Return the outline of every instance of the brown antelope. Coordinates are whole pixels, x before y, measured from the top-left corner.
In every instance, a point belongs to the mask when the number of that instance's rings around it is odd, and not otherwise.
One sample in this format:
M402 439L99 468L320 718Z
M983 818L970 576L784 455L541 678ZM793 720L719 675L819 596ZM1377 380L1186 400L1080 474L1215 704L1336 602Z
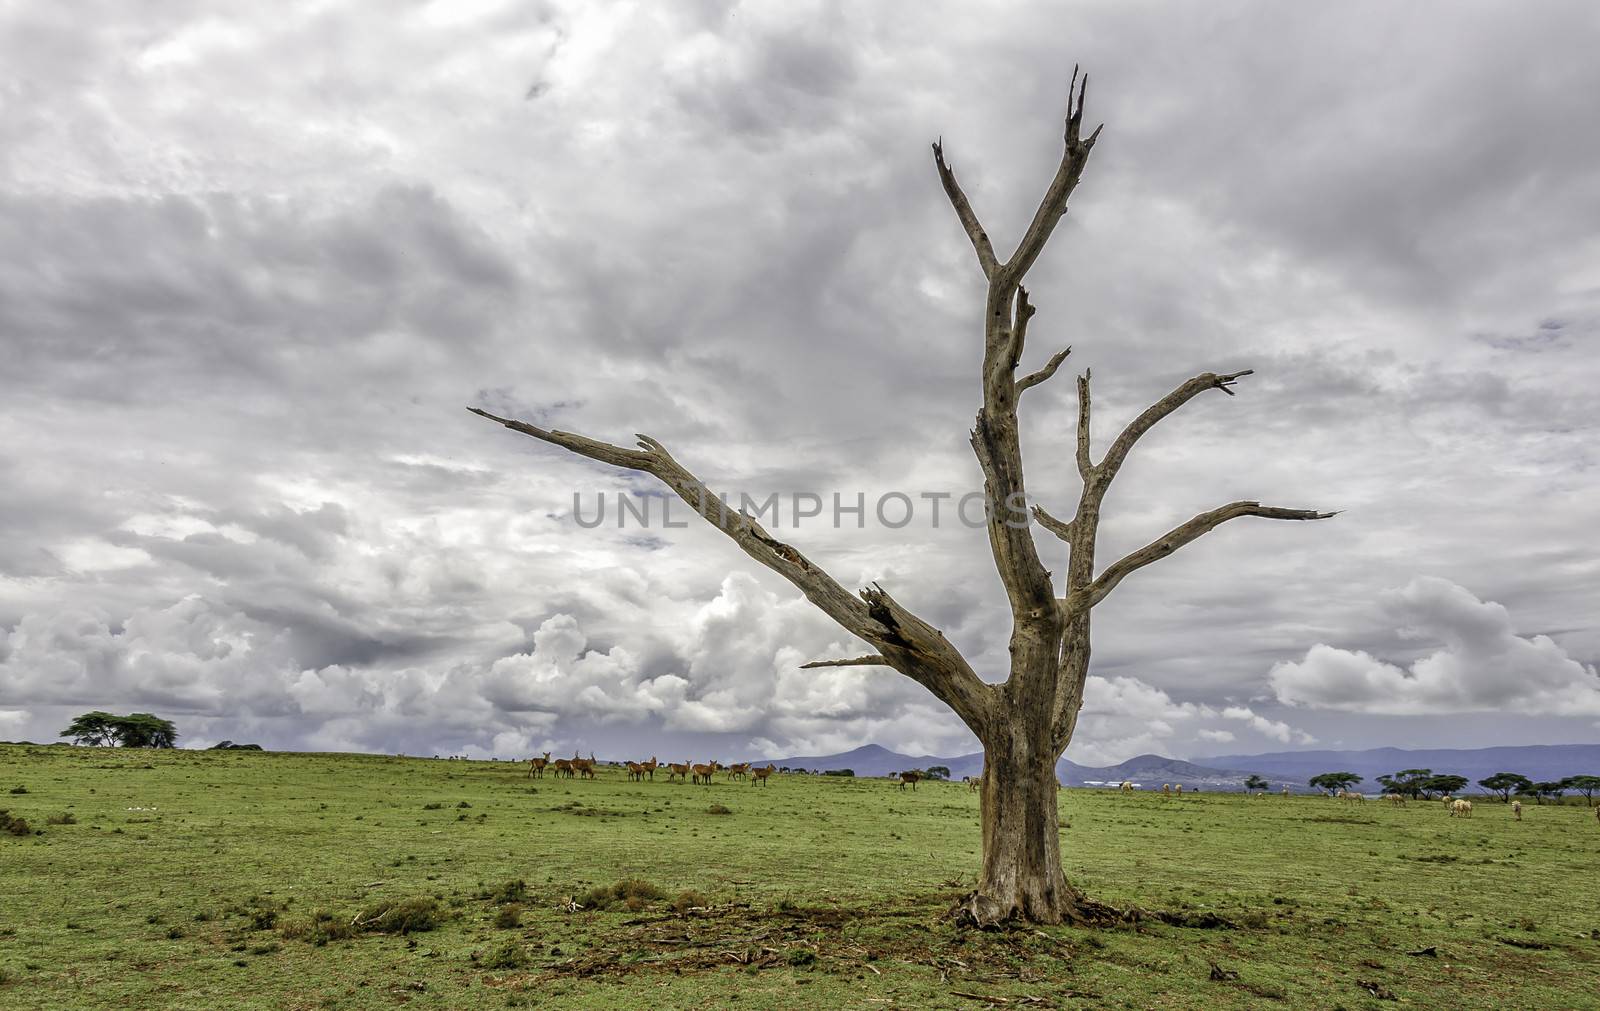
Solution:
M645 766L641 763L626 760L627 774L628 781L643 781L645 774Z
M565 759L556 759L553 763L558 778L571 778L573 774L573 764L571 760Z
M682 764L672 763L668 763L667 767L669 770L668 783L675 777L681 780L686 780L690 774L692 770L691 764L686 762Z
M530 760L530 766L528 774L530 778L543 778L545 768L550 762L550 752L544 752L542 758L537 757Z
M737 763L727 767L730 780L745 778L750 770L753 763L746 762L744 763Z
M714 773L723 767L718 762L714 761L707 765L696 764L692 766L693 780L695 784L711 785Z
M595 772L596 760L593 752L588 759L580 759L576 753L571 762L572 771L583 778L595 779Z
M764 768L755 768L750 770L751 780L752 785L759 783L764 786L767 784L769 778L775 770L775 766L770 763Z
M968 776L963 778L963 782L969 787L969 792L977 791L980 788L982 780L981 776Z
M899 773L900 779L899 788L903 791L908 783L915 791L917 782L922 778L922 773L915 771L907 771Z
M641 764L649 778L653 781L653 774L659 763L656 757L653 755L649 761Z

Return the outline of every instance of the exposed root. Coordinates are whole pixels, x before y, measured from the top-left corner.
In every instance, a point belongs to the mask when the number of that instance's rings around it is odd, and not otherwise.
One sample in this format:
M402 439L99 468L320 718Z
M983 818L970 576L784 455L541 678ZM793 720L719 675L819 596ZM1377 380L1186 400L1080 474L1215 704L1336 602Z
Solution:
M1194 912L1190 911L1145 910L1133 905L1124 909L1075 895L1063 904L1056 917L1027 916L1016 903L1005 903L975 891L964 896L949 910L948 915L958 927L985 930L1006 929L1036 923L1063 923L1082 928L1136 927L1147 920L1192 929L1236 929L1235 923L1211 911Z

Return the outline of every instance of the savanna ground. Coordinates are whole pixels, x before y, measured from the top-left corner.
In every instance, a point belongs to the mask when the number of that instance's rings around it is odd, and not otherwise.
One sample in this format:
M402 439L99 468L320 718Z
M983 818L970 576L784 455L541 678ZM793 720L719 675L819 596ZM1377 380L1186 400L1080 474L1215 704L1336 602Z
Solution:
M1529 805L1519 825L1504 806L1479 799L1472 820L1449 819L1438 803L1396 809L1319 799L1203 794L1174 799L1089 789L1061 792L1068 874L1095 899L1156 914L1112 928L958 932L941 915L971 881L979 848L977 797L955 783L902 792L886 781L776 775L768 788L718 779L712 787L627 782L621 769L602 769L598 781L531 780L514 764L366 756L0 747L0 805L43 834L0 835L0 1008L485 1008L514 1007L791 1008L1057 1007L1600 1008L1600 825L1585 808Z

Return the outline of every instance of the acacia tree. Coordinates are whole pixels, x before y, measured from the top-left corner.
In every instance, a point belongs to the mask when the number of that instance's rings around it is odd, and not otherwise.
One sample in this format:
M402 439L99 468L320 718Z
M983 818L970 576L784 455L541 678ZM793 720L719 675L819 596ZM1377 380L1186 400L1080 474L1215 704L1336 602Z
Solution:
M970 242L987 285L981 377L982 402L970 440L984 477L989 545L1013 615L1008 669L997 683L986 681L940 631L907 609L876 583L852 594L823 569L740 510L731 511L657 440L641 434L632 449L470 409L515 431L604 463L653 475L717 526L753 559L782 576L839 625L875 649L868 655L810 662L805 667L886 665L920 684L957 714L982 744L986 760L981 793L983 858L977 886L954 910L960 922L986 926L1014 917L1048 923L1095 920L1106 912L1069 885L1062 871L1055 765L1074 733L1090 663L1090 611L1131 573L1164 557L1225 522L1247 516L1292 520L1324 519L1334 514L1238 501L1201 513L1097 572L1095 552L1104 497L1136 442L1156 424L1200 394L1216 389L1233 396L1232 385L1252 372L1200 373L1136 416L1096 463L1090 441L1090 373L1079 375L1075 462L1082 486L1073 518L1062 521L1035 504L1030 517L1066 545L1065 581L1059 587L1044 563L1031 529L1018 424L1019 397L1054 376L1071 348L1054 353L1040 369L1019 376L1029 321L1036 311L1022 283L1061 220L1101 131L1082 134L1087 76L1080 88L1076 70L1069 90L1063 157L1013 255L1002 261L936 142L932 150L939 179Z
M1507 772L1500 772L1478 781L1478 785L1493 793L1498 794L1503 803L1509 803L1511 794L1515 792L1520 793L1532 786L1532 781L1523 775Z
M1328 772L1313 777L1307 782L1310 786L1323 789L1333 793L1352 787L1363 780L1362 776L1353 772Z

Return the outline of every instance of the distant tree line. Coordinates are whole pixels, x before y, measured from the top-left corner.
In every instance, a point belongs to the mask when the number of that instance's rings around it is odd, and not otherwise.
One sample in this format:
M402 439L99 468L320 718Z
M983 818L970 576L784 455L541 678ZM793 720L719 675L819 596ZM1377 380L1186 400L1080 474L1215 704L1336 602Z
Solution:
M77 716L58 736L72 738L76 744L105 747L174 748L179 735L172 722L148 713L137 713L121 716L102 711L94 711Z
M1570 776L1558 781L1536 782L1523 775L1509 772L1501 772L1477 781L1477 785L1506 804L1513 796L1528 797L1541 804L1545 799L1560 799L1568 789L1582 794L1588 806L1593 806L1595 793L1600 791L1600 776L1590 775ZM1430 768L1404 770L1388 775L1375 777L1386 791L1414 799L1432 799L1459 792L1471 782L1467 777L1451 774L1436 774ZM1326 772L1310 778L1309 785L1334 793L1352 788L1365 778L1353 772Z

